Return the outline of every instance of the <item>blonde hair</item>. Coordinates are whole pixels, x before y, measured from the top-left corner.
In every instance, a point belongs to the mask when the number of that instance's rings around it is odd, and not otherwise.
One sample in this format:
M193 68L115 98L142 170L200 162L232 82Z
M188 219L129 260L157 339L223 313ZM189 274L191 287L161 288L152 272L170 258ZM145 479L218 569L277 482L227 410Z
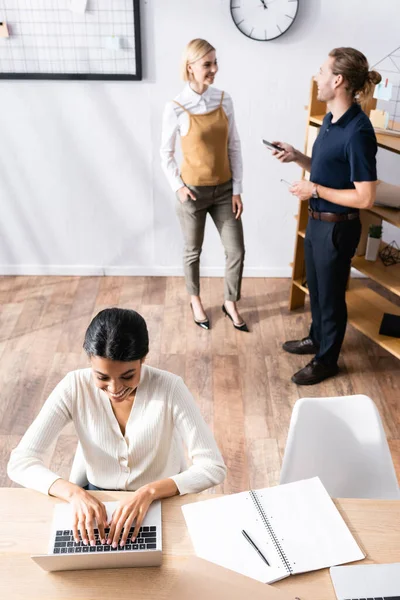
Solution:
M346 90L351 94L352 98L362 104L371 98L375 85L381 82L381 76L376 70L369 71L369 64L364 54L354 48L344 47L340 47L332 50L328 55L334 59L332 70L334 75L342 75L345 81Z
M189 81L191 78L188 69L188 65L197 61L204 57L207 54L212 51L215 51L215 49L210 43L203 39L197 38L189 42L186 47L182 57L181 70L181 76L184 81Z

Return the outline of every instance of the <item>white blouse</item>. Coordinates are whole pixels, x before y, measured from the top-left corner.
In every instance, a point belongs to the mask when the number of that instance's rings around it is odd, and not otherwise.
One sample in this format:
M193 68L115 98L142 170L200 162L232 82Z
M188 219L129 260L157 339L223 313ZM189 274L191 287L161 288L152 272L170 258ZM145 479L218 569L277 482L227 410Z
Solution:
M174 193L185 184L180 176L180 170L175 157L176 140L178 132L181 137L188 133L189 125L189 117L186 111L173 102L168 102L164 110L162 130L162 138L160 151L162 168ZM242 184L243 170L240 139L236 128L232 98L225 91L222 105L228 119L229 128L228 133L228 154L232 173L233 189L233 194L242 194ZM219 106L221 99L222 91L210 86L206 90L202 95L195 93L188 83L184 89L175 99L190 112L194 114L202 114L213 110Z
M84 454L88 482L105 489L134 490L148 483L166 478L174 480L181 494L201 491L222 482L225 478L226 468L213 436L202 417L193 397L179 376L144 365L131 412L123 435L113 411L107 394L95 386L91 369L83 369L70 372L56 387L43 406L39 414L27 431L17 447L12 451L8 467L8 477L21 485L45 493L60 476L43 465L46 451L65 425L73 421ZM183 442L193 464L187 468L184 457Z

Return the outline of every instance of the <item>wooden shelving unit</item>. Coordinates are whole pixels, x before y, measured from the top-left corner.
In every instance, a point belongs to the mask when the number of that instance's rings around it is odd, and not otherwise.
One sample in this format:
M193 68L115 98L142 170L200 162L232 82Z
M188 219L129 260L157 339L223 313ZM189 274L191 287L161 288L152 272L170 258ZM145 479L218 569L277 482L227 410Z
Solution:
M347 295L349 321L354 327L398 358L400 358L400 339L379 335L379 329L384 312L400 315L400 308L379 294L368 288L363 280L351 279ZM400 297L400 265L385 267L379 258L376 262L366 261L364 257L366 238L370 224L386 221L400 228L400 210L375 205L371 210L362 211L361 217L362 225L362 234L357 256L352 260L352 266L359 271L388 290ZM308 292L305 280L304 240L308 217L308 201L300 201L297 219L297 229L289 306L290 311L305 305L305 297ZM310 102L307 108L308 112L305 153L310 156L313 144L326 112L326 104L317 99L317 86L313 80L311 88ZM400 155L400 137L382 134L377 134L378 146ZM368 106L363 107L368 114L370 109L375 107L377 101L371 101Z
M378 145L383 148L400 154L400 137L378 133L376 133L376 137L378 142ZM320 115L312 116L310 118L310 123L320 126L322 123L325 114Z

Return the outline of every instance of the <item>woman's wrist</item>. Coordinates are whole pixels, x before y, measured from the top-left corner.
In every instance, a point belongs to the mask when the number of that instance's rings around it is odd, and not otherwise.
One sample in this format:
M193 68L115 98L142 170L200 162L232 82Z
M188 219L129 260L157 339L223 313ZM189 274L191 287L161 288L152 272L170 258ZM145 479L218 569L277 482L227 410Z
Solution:
M150 483L145 485L140 488L147 496L151 501L176 495L179 493L178 487L172 478L165 479Z
M145 485L140 488L142 492L144 492L147 497L152 501L158 499L157 490L157 482L153 482L155 483L150 483Z
M60 478L55 481L49 489L49 494L53 496L66 501L69 502L75 497L82 494L85 494L85 490L84 490L79 486L75 484Z

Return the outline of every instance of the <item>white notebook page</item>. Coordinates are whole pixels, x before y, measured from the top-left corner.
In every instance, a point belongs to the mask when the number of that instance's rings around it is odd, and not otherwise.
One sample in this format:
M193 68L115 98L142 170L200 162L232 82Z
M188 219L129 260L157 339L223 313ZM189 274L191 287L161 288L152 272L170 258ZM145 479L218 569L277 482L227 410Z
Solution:
M265 583L271 583L289 575L274 547L260 519L255 518L252 501L248 492L244 492L219 498L202 501L182 506L184 516L196 555L199 557ZM270 568L266 565L242 534L241 530L245 530L270 563Z
M365 557L325 489L319 478L315 478L256 491L257 496L291 565L294 574L300 573L360 560Z

